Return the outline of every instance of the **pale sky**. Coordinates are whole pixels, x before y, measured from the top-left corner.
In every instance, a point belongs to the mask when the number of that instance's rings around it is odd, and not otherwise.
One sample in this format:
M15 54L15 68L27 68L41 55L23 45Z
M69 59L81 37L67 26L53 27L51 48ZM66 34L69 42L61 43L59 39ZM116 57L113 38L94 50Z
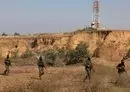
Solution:
M92 18L92 0L0 0L0 32L12 33L16 32L21 33L35 33L42 32L40 33L49 32L68 32L85 27L90 25ZM102 25L112 29L130 29L130 0L100 0L100 21Z

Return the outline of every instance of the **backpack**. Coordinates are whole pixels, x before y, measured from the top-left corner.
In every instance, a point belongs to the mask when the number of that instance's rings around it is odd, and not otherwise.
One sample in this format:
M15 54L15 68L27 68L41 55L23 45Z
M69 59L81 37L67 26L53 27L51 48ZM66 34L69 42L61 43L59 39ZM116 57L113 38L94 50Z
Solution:
M41 56L40 56L37 64L39 65L37 66L44 67L44 63Z
M38 61L38 66L44 66L44 63L42 61Z

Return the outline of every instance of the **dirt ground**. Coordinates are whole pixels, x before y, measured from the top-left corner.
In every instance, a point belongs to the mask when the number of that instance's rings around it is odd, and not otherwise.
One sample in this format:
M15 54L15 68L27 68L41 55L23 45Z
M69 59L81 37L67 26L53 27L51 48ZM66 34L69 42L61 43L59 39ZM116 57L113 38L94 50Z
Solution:
M1 75L4 70L4 65L0 65L0 74L1 72L0 79L0 92L116 92L114 91L123 92L130 92L130 87L129 85L122 87L116 86L112 83L116 83L115 82L118 77L116 69L113 66L117 64L113 64L112 66L104 66L99 64L95 64L95 72L92 73L92 79L90 83L87 79L86 82L83 82L84 76L85 78L86 73L82 64L78 64L80 65L75 65L60 67L48 67L46 71L45 69L45 73L42 77L42 80L39 80L37 66L14 66L10 67L10 75L8 76ZM130 78L129 74L127 77L123 77L126 79L130 79ZM128 80L127 84L130 84L130 81ZM128 69L128 66L127 67Z

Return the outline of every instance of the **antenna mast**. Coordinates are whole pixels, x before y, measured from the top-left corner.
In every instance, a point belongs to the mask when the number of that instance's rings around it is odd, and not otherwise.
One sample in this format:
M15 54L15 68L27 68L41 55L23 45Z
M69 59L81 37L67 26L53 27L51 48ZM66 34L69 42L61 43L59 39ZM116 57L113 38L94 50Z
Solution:
M93 0L93 11L92 20L91 27L97 29L98 29L100 25L99 22L99 0Z

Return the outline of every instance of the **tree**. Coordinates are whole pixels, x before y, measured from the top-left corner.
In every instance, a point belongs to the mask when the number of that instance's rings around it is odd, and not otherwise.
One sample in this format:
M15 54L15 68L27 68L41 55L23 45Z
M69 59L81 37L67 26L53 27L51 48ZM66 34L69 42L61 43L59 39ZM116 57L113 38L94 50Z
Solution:
M9 36L4 32L3 31L2 36Z
M16 32L15 31L14 36L20 36L20 34Z

